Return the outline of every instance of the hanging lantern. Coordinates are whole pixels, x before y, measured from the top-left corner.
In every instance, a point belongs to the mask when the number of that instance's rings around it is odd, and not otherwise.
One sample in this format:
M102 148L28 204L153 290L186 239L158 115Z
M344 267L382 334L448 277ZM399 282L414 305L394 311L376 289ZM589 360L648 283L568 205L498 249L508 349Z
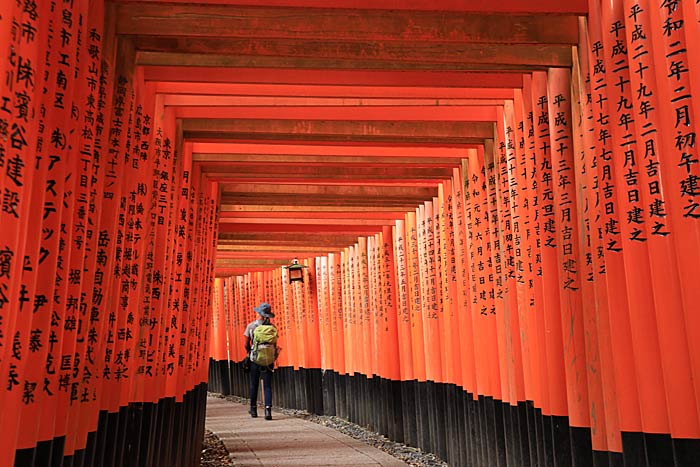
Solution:
M307 267L307 266L300 264L298 260L294 258L289 266L283 266L288 269L288 275L290 284L294 282L303 282L303 269Z

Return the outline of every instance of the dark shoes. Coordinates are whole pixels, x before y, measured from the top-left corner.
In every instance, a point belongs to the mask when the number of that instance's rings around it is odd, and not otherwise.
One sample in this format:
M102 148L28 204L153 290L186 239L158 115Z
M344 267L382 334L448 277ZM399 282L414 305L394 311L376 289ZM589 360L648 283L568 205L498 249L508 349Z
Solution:
M257 418L258 416L257 411L257 407L255 406L251 406L248 412L252 418ZM265 420L272 420L271 407L265 407L265 417L264 415Z

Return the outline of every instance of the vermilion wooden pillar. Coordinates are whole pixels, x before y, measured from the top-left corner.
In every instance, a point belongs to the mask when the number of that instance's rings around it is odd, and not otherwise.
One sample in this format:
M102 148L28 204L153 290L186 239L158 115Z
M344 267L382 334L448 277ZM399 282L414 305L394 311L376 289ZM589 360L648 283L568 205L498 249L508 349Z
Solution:
M516 334L520 355L519 362L522 373L521 391L516 400L521 401L534 401L532 366L536 349L534 320L535 316L534 291L531 265L528 261L528 249L531 237L529 222L525 209L529 207L528 189L526 181L527 175L525 164L525 145L522 90L516 90L512 110L511 136L508 144L507 187L509 193L512 224L512 242L513 256L512 272L517 303L518 326L510 332ZM506 103L505 114L510 112L509 103Z
M535 168L537 180L537 193L539 201L538 213L540 221L539 226L539 252L542 264L543 307L545 336L545 351L547 358L547 381L550 413L546 415L564 416L568 414L563 356L563 349L561 325L557 258L556 257L556 229L554 197L554 183L552 174L551 147L549 124L548 101L545 73L537 72L532 74L532 102L534 137L537 164Z
M447 286L448 277L447 264L447 233L445 201L445 181L438 186L438 197L433 197L434 213L434 253L436 274L435 283L437 311L441 335L442 353L442 370L444 382L454 382L454 374L455 358L451 350L455 347L451 333L453 329L448 323L452 322L450 308L449 288Z
M677 253L678 274L685 313L681 316L679 307L673 308L673 316L667 319L658 311L659 335L667 389L680 384L687 388L688 371L676 372L676 365L689 365L694 379L700 368L700 350L697 344L697 314L691 311L698 299L697 290L685 286L690 278L692 266L697 255L700 236L698 209L698 197L700 193L694 188L698 179L700 168L696 162L699 155L695 142L697 120L700 110L696 90L698 81L697 58L692 53L696 47L695 40L698 36L697 15L686 15L690 7L679 2L662 4L657 7L649 4L649 24L657 41L652 42L653 75L656 79L655 95L659 97L659 125L666 150L659 151L661 176L665 178L664 192L669 203L669 215ZM698 421L696 417L681 417L681 414L700 402L700 391L696 383L691 394L683 392L668 399L672 437L698 437Z
M534 306L534 316L531 322L531 342L535 343L534 350L534 357L531 362L535 390L534 399L534 406L542 410L543 414L550 414L547 369L547 354L545 342L545 331L542 270L541 237L541 216L539 210L541 199L538 194L539 181L538 176L539 163L535 137L535 114L533 110L532 89L532 75L525 75L522 94L524 147L524 184L521 192L523 199L522 203L525 213L527 225L525 232L526 242L527 272L530 307Z
M456 283L456 296L452 298L455 302L459 333L459 343L461 366L461 385L464 390L475 396L476 392L476 363L474 357L475 350L473 324L471 312L471 285L467 241L467 236L471 234L466 232L465 202L463 178L460 168L454 168L453 173L452 184L453 192L451 201L452 205L454 238L454 272ZM471 155L475 156L476 150Z
M473 324L474 339L475 383L473 390L474 395L481 394L485 395L490 394L490 387L488 373L488 356L485 344L485 335L483 323L481 317L488 313L486 282L487 278L485 271L488 264L486 258L484 237L485 233L484 225L487 221L484 206L486 194L483 176L483 162L479 160L476 154L472 154L462 169L463 185L465 192L465 221L466 232L465 253L468 257L471 289L471 297L468 315Z
M513 210L518 206L517 191L510 176L515 171L516 125L513 103L509 101L505 103L504 108L498 111L499 116L497 126L499 145L504 145L499 151L496 162L497 182L499 197L499 229L502 233L501 252L503 257L504 309L503 325L504 329L506 357L509 361L507 377L508 385L508 401L514 406L525 398L524 389L523 361L521 344L520 303L523 297L518 291L518 282L516 272L516 259L519 248L518 242L519 236L519 218L513 214Z
M329 254L329 291L331 303L333 334L334 369L341 375L346 374L347 370L345 364L345 336L343 331L344 327L342 319L342 279L340 275L341 265L341 254Z
M307 300L304 305L307 309L306 318L302 324L306 331L306 337L305 342L308 350L306 364L306 368L316 369L320 368L321 362L320 360L321 356L319 315L317 294L318 281L319 279L313 266L313 260L305 259L304 263L307 267L304 272L305 274L304 290Z
M398 354L400 365L400 379L405 382L414 379L413 362L413 356L414 350L412 345L411 326L411 314L410 299L411 301L409 282L407 246L406 237L405 221L401 219L396 221L396 225L392 227L392 244L394 248L396 287L397 330L399 350Z
M600 226L600 202L596 192L594 173L594 146L591 133L592 119L592 103L584 97L590 94L590 87L583 77L588 75L588 61L585 56L579 63L579 56L575 56L572 79L571 109L576 178L576 188L579 225L583 226L579 235L582 299L585 335L585 343L591 436L594 455L606 456L605 451L621 452L614 374L610 354L610 337L607 316L607 291L599 277L602 252ZM581 42L586 42L585 25L582 20Z
M590 433L579 428L589 428L591 408L589 401L586 363L587 359L584 337L584 325L585 313L583 309L581 283L581 261L579 239L579 222L575 180L574 145L572 130L571 97L571 79L569 70L557 69L550 69L548 73L547 99L548 103L555 213L557 253L561 311L561 323L572 447L572 455L575 464L584 465L592 460Z
M422 314L422 301L420 275L420 257L418 221L416 212L407 212L405 221L407 236L406 242L407 252L408 288L409 288L409 310L411 323L413 356L413 371L414 377L418 382L422 382L426 381L426 361Z
M44 137L46 127L31 117L33 112L43 112L42 123L46 124L54 89L44 78L50 64L38 59L41 50L49 41L46 31L33 35L5 39L9 50L16 51L18 57L9 57L9 65L23 63L23 67L3 67L7 77L2 98L7 103L13 103L3 113L2 123L5 140L1 149L6 168L0 182L2 197L3 244L1 253L3 274L0 280L0 311L3 317L2 342L3 348L0 368L8 377L8 384L0 394L0 404L4 407L0 422L9 429L0 444L1 458L11 463L5 453L11 455L16 446L30 447L36 443L37 418L33 419L25 431L21 432L21 411L36 410L44 397L41 382L45 372L41 365L31 365L37 361L36 352L46 357L45 347L48 343L47 320L41 320L26 311L38 308L46 309L48 300L34 301L38 291L53 289L53 282L40 284L39 269L56 268L55 256L47 260L41 248L45 235L29 228L29 217L32 213L43 212L46 195L49 162L46 156L48 148L37 144L37 140ZM6 12L5 20L21 22L27 27L41 27L49 21L50 12L48 6L34 6L28 10L24 8ZM50 90L45 97L33 91L36 86L45 86ZM33 151L45 156L34 165L31 155ZM37 76L30 80L18 78L26 71Z
M400 367L397 307L396 301L397 289L397 277L395 273L395 260L391 226L383 226L380 236L381 241L378 250L381 256L381 274L378 281L383 290L384 312L376 324L378 328L378 338L384 348L389 350L385 355L384 369L380 376L392 381L399 381L401 376Z

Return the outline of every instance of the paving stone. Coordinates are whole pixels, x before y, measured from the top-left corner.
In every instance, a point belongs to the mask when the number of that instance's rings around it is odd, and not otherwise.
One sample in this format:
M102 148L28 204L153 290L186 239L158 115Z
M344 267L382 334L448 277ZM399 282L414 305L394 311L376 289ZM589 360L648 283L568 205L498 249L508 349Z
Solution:
M410 465L382 451L359 440L328 427L291 415L273 409L273 420L268 421L261 416L254 419L249 416L247 404L209 396L207 403L206 427L217 435L229 451L236 467L283 466L360 466L397 467Z

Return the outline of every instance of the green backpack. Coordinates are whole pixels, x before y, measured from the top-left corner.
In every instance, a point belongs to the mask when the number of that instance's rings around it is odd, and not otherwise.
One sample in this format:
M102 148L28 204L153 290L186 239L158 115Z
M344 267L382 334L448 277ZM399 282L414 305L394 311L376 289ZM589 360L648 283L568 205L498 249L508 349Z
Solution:
M278 337L278 332L276 327L270 324L263 324L256 327L253 334L254 335L252 351L251 352L251 361L261 366L268 366L274 363L277 356L277 348L276 344Z

